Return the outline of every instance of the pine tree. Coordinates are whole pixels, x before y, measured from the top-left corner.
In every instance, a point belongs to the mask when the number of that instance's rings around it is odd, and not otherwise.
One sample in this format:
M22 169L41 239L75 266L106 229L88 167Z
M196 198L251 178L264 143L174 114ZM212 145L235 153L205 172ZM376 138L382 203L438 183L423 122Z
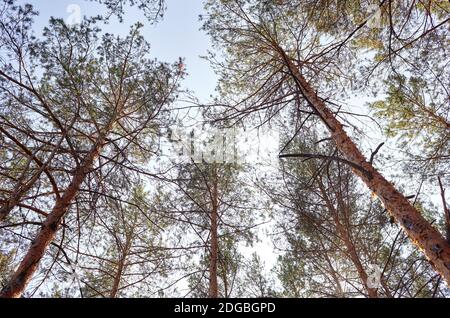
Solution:
M327 102L331 94L338 95L341 83L348 82L347 78L352 75L344 68L353 69L349 57L356 53L348 47L349 41L356 32L367 24L367 20L356 27L351 33L333 37L328 44L322 44L319 38L320 34L303 10L291 10L283 4L279 4L268 1L210 1L207 5L209 14L204 26L211 36L216 45L227 52L226 65L218 64L223 73L220 92L225 95L232 93L242 97L238 103L234 103L225 108L223 118L242 115L247 116L260 110L266 110L266 120L269 120L283 108L294 104L295 100L301 100L303 110L318 118L327 129L334 144L342 157L332 156L328 159L340 161L350 166L352 170L381 201L388 211L401 226L412 242L421 250L438 273L449 283L450 246L436 228L432 226L398 189L383 176L374 166L372 160L366 158L346 130L332 103ZM304 157L304 154L286 154L281 157Z
M126 38L117 38L109 34L102 34L96 24L97 18L85 20L79 25L69 27L62 20L52 19L40 41L30 34L33 12L31 6L21 7L8 4L2 15L1 40L4 51L12 56L11 63L3 63L0 70L2 99L9 108L13 108L18 115L10 119L2 118L2 135L15 150L30 159L29 170L22 182L16 185L2 205L2 219L19 208L36 212L33 220L38 219L43 224L39 230L31 230L32 243L10 281L0 294L4 297L19 297L38 268L39 262L56 237L66 216L81 202L81 194L91 198L102 194L102 182L105 176L115 170L127 170L129 174L146 172L141 159L152 154L156 150L141 145L140 141L149 140L156 134L159 122L165 120L160 111L171 102L182 75L175 66L157 62L148 57L149 45L139 33L140 25L135 25ZM17 14L24 20L22 28L16 29L15 23ZM37 182L45 178L44 186Z

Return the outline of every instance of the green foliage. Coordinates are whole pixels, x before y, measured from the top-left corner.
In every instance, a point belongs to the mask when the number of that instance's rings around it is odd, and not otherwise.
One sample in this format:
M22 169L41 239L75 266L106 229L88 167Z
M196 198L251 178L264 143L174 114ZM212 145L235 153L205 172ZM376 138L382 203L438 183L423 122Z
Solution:
M11 251L6 253L0 251L0 286L4 286L7 282L11 275L13 271L12 260L15 254L15 251Z
M387 137L398 138L400 147L409 151L412 157L447 171L450 143L447 65L448 27L437 27L448 15L449 1L383 1L377 27L366 21L380 0L207 0L203 29L211 36L216 53L208 56L219 77L217 107L204 107L203 115L212 117L214 125L232 126L243 122L248 117L258 124L274 123L282 128L282 142L290 144L282 151L329 155L330 159L284 160L275 168L277 176L266 176L266 171L256 170L257 178L253 189L249 167L234 164L198 163L174 165L162 173L153 168L159 133L177 117L168 106L176 100L179 82L185 76L179 64L161 63L149 56L150 45L143 36L141 22L134 25L125 37L104 33L98 26L114 14L122 21L127 5L139 7L151 22L158 22L165 9L164 0L97 0L107 8L106 17L85 18L79 25L70 26L60 19L52 18L39 39L32 33L32 20L36 13L30 5L18 6L6 0L0 14L0 71L0 127L10 131L22 144L0 133L0 199L2 204L36 175L36 181L22 193L0 232L10 252L0 252L0 281L2 286L11 273L18 253L10 237L31 238L74 176L75 172L91 149L101 149L93 167L86 168L85 177L57 233L58 248L52 246L42 261L40 271L45 280L39 296L130 297L179 295L179 282L188 276L188 296L207 297L212 226L211 211L217 210L219 296L224 297L240 296L261 297L359 297L366 294L360 271L373 263L383 266L383 286L379 288L379 295L389 297L424 297L445 296L440 281L419 252L412 247L382 206L360 187L349 168L331 156L342 156L329 140L329 131L315 128L319 120L286 68L282 50L340 119L347 120L347 113L332 101L353 93L362 94L370 90L385 97L371 104L375 116L383 120ZM257 223L266 210L271 210L274 243L280 257L269 274L258 254L246 255L245 250L258 242ZM431 222L439 217L438 211L418 199L414 206ZM44 162L47 174L38 171L41 165L26 150ZM270 199L258 197L263 191Z
M115 14L122 23L125 12L125 6L128 5L135 6L144 12L145 16L149 19L150 22L156 22L162 18L165 10L165 0L93 0L101 3L105 5L109 11L108 15Z
M371 104L376 116L384 120L386 133L390 137L398 137L400 143L411 143L418 149L412 153L428 159L435 164L448 162L448 150L450 147L450 122L448 119L448 105L445 101L439 102L439 96L433 92L427 82L421 78L415 77L408 77L399 75L390 77L386 82L387 86L386 99L377 101Z

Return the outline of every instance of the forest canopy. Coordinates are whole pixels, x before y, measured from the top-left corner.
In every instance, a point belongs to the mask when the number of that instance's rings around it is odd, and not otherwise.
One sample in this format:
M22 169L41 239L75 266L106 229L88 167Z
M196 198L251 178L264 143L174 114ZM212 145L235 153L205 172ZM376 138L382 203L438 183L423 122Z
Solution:
M70 4L65 12L40 12L38 1L0 0L0 297L98 298L167 297L230 298L238 297L441 298L450 297L450 144L449 1L432 0L288 0L205 0L197 13L199 29L191 37L203 36L209 47L200 56L214 77L191 65L183 55L169 60L152 44L160 39L183 52L182 46L170 37L170 32L182 33L183 24L169 17L177 1L135 0L80 1L80 5ZM215 90L205 98L206 82L214 82ZM190 80L199 73L200 83Z

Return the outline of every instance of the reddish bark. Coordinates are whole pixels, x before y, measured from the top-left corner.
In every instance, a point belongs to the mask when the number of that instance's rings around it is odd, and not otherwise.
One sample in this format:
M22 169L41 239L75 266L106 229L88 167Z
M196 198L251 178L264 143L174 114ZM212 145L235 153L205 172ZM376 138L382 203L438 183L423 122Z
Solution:
M320 99L314 89L304 77L299 69L286 54L276 43L272 43L276 49L302 94L316 113L327 127L336 146L345 159L358 166L362 169L356 169L352 168L353 172L376 194L389 212L396 220L410 239L425 255L432 266L443 278L450 286L450 245L444 238L398 190L378 172L364 156L352 140L345 131L342 125L333 113L326 105L324 101Z
M438 177L438 181L440 189L442 202L443 206L444 214L445 225L446 233L446 238L448 243L450 244L450 210L446 202L445 195L445 190L441 181L441 179L442 178Z
M57 200L51 212L46 219L37 235L19 266L8 283L0 293L0 298L16 298L20 297L37 269L40 261L49 246L55 238L58 228L64 216L68 210L73 200L77 194L82 183L92 168L95 161L104 145L107 133L112 129L114 118L105 128L90 151L76 170L70 184L64 192L63 196Z
M217 182L218 182L217 178L213 180L212 189L212 194L211 192L212 199L211 222L210 252L209 283L209 298L218 298L218 281L217 274L218 252L218 191Z
M125 246L120 252L120 257L118 261L117 269L114 278L112 288L110 294L110 298L116 298L119 290L120 289L120 285L124 271L125 271L126 264L126 260L130 250L132 242L132 237L131 239L132 234L128 233L127 235L126 233L126 241ZM120 246L118 243L118 247L120 250Z
M335 208L328 195L323 184L319 178L319 187L326 204L327 208L331 214L336 227L337 231L345 246L347 254L350 259L355 267L357 271L362 284L366 290L368 294L369 298L378 298L378 294L377 289L373 288L369 288L368 283L368 275L361 262L358 254L351 238L348 228L343 225L340 219L339 215L339 211Z

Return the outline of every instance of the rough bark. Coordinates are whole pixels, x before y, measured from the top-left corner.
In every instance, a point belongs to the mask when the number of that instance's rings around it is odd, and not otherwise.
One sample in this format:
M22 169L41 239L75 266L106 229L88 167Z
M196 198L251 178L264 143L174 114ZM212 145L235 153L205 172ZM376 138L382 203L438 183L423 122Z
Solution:
M361 167L361 169L356 169L352 168L352 170L367 186L371 190L375 193L382 202L384 206L400 225L411 241L414 244L423 252L430 263L433 267L443 278L450 286L450 245L444 238L399 191L395 188L393 184L386 180L363 155L356 145L344 130L343 126L333 113L327 106L323 100L319 98L317 94L313 88L305 78L299 69L280 47L275 43L273 43L283 62L287 68L301 93L311 106L313 110L327 127L336 146L345 159Z
M210 254L209 279L209 298L218 298L218 283L217 274L218 252L218 198L217 179L213 181L212 188L212 198L211 221Z
M443 206L446 235L447 242L450 244L450 210L446 202L445 194L445 190L441 181L441 179L442 178L438 177L438 181L440 189L441 197Z
M113 285L110 294L110 298L116 298L119 288L124 268L125 259L125 255L123 255L120 259L118 265L118 267L116 273L114 277Z
M127 233L129 234L126 234L126 241L125 246L120 252L120 257L118 261L118 265L114 278L112 288L110 294L110 298L116 298L119 290L123 274L125 270L126 264L125 264L130 251L131 246L132 242L131 233ZM118 246L120 250L120 245L118 245Z
M55 238L58 228L64 216L68 210L73 200L77 194L82 183L92 168L95 161L104 145L107 135L112 128L116 117L114 117L108 124L99 136L90 151L75 171L70 184L64 192L63 196L57 200L51 212L46 219L36 237L33 241L22 261L10 280L0 293L0 298L16 298L20 297L37 269L40 261L49 246Z

